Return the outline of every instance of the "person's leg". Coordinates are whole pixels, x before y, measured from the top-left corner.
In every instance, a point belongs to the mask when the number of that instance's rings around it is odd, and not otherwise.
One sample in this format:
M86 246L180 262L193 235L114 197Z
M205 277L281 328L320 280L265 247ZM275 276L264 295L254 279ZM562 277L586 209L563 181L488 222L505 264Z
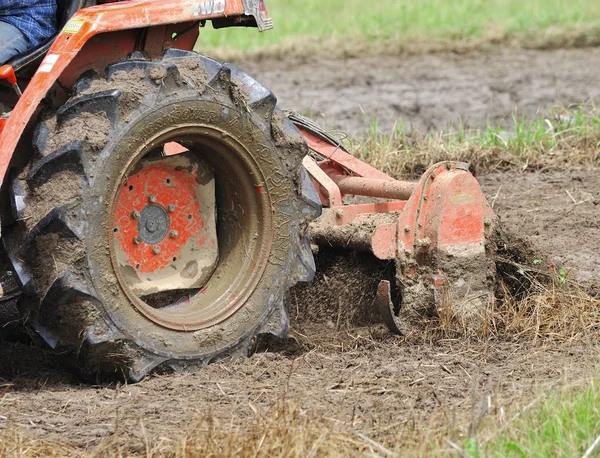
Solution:
M20 30L12 25L0 20L0 65L2 65L15 56L24 52L28 49L28 43L26 38Z

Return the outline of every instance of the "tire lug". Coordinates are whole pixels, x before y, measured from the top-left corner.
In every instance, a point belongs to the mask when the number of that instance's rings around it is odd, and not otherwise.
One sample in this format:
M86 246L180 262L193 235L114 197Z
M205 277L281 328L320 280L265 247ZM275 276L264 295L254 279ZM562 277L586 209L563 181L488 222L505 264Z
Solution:
M152 195L149 195L148 199L150 203L156 203L157 199L155 195L151 194Z
M171 230L169 234L171 238L177 238L178 234L178 231L176 230Z
M161 250L160 246L159 246L155 245L157 246L153 246L152 250L154 254L160 254Z
M131 213L131 217L134 219L139 219L140 217L140 212L136 210L133 210Z
M141 242L141 240L139 236L135 236L133 240L133 242L135 245L139 245Z

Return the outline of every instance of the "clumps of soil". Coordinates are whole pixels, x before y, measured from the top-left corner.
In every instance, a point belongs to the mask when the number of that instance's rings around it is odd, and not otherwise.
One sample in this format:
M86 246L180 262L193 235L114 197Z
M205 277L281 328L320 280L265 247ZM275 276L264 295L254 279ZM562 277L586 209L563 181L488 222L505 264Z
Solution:
M315 258L317 269L315 279L309 283L301 283L292 289L291 294L290 319L292 328L299 329L316 324L324 324L329 330L341 330L361 326L367 326L375 323L380 319L373 311L373 304L379 282L384 279L391 280L393 263L377 260L374 256L364 253L331 249L321 251Z
M167 73L166 69L162 66L155 66L151 68L150 69L149 74L149 78L153 80L155 84L160 85L163 81L167 75Z
M250 93L247 87L238 83L234 80L232 80L230 86L230 95L234 103L238 106L246 108L246 111L249 111L248 102L250 99Z
M413 329L408 339L417 342L443 338L520 337L536 338L540 336L565 338L594 329L600 329L600 312L596 312L600 301L575 284L566 284L556 272L548 255L517 235L500 228L489 241L497 246L494 257L497 272L495 298L476 329L457 316L449 316L441 310L421 319ZM395 267L393 262L383 262L366 253L347 250L323 249L316 256L317 273L313 283L297 285L292 291L290 313L294 338L302 340L305 333L311 336L310 341L330 338L360 328L371 327L368 338L387 339L382 320L374 309L374 302L379 282L384 279L394 281Z
M137 109L147 95L156 92L156 85L161 84L166 75L166 70L161 66L156 64L151 66L147 72L145 68L134 68L126 70L121 70L111 73L110 79L96 78L92 81L88 88L83 91L82 95L92 94L104 91L112 90L118 88L123 89L119 99L121 110L125 109L129 111ZM110 130L103 131L108 134Z
M45 217L48 209L60 207L74 202L75 198L80 195L82 184L82 178L70 170L63 170L55 174L53 179L42 184L38 187L32 190L33 196L28 198L24 213L24 218L28 226L32 227Z
M492 237L492 243L496 246L495 256L496 269L500 287L496 292L496 296L500 299L504 299L507 295L517 300L525 299L529 294L541 291L544 286L556 279L554 266L549 256L532 243L499 225Z
M48 232L50 233L39 235L35 240L35 244L37 251L36 259L37 263L33 268L37 282L38 289L45 292L59 276L66 272L72 271L77 264L85 258L85 250L82 242L74 237L65 237L55 232Z
M60 383L69 382L72 377L61 369L58 361L50 349L30 343L3 341L0 353L0 384L6 380L10 380L15 389L26 391L32 389L37 390L44 387L48 382L52 383L56 382Z
M186 59L177 60L177 67L181 75L189 81L196 89L199 94L203 94L206 88L208 81L208 75L206 70L200 63L198 59L194 58L184 58Z
M122 109L132 110L137 108L143 100L146 95L155 91L155 86L151 84L152 79L147 78L146 71L140 68L137 68L130 71L119 71L112 73L110 81L100 80L96 86L98 89L94 92L99 91L112 89L119 87L124 89L119 99ZM153 74L158 78L160 71L156 66L151 69L158 73Z
M66 145L76 139L84 141L92 151L99 151L103 149L106 143L109 134L111 130L111 123L105 112L90 113L92 112L83 112L69 119L57 127L55 119L47 121L49 127L52 134L48 140L46 151L52 152Z
M304 151L303 144L304 146L304 138L298 134L297 130L288 128L290 122L284 112L279 110L274 110L272 117L272 135L277 147L302 148L298 151Z

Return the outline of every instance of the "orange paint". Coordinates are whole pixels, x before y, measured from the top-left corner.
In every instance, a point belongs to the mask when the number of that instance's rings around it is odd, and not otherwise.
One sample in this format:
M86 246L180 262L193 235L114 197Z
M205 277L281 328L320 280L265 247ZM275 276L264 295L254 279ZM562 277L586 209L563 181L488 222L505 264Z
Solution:
M195 245L202 246L209 243L214 245L214 240L206 240L203 232L204 222L201 217L200 205L196 197L195 187L199 186L196 174L187 170L179 170L159 164L145 165L141 170L126 181L119 191L115 208L114 222L116 231L114 235L123 251L127 254L129 263L136 270L145 273L149 273L169 267L174 258L179 257L179 253L191 237L195 238ZM167 212L170 222L166 236L159 243L149 244L141 241L137 244L133 242L138 233L138 220L131 215L134 211L140 212L149 204L161 205ZM155 246L161 247L159 255L152 252ZM174 229L178 235L174 238L168 234ZM155 196L155 202L150 202L150 196ZM173 211L168 210L171 204Z

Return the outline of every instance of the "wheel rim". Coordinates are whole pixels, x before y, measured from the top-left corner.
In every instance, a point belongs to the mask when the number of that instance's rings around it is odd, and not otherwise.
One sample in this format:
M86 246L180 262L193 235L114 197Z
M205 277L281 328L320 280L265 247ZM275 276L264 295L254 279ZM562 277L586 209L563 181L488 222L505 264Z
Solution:
M123 171L119 184L114 190L109 220L108 233L112 265L120 286L135 309L148 319L165 328L180 331L196 331L214 326L226 320L242 307L257 285L266 267L273 239L270 195L264 190L264 180L259 166L242 144L222 131L211 127L191 126L177 128L159 135L136 153ZM161 274L173 270L183 274L192 262L202 274L194 276L195 284L177 282ZM213 199L214 230L210 231L210 192L205 189L214 173L212 199ZM167 152L168 156L158 157L160 150Z

